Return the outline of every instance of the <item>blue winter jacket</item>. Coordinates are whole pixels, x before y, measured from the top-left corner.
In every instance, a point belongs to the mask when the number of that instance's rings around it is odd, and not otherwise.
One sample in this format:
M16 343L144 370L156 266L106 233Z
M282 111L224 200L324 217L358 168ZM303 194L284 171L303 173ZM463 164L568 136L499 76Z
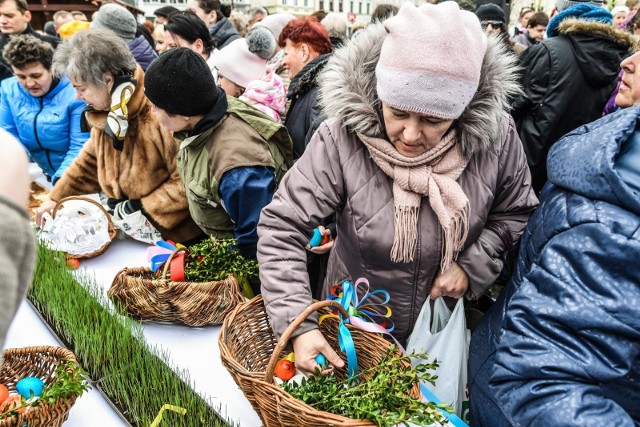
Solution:
M128 43L128 46L130 51L141 68L145 71L151 63L158 57L157 53L145 38L144 36L139 36L132 41Z
M2 81L0 88L0 127L6 130L16 137L27 150L32 160L36 162L43 170L46 175L51 178L53 183L58 179L77 156L83 145L89 139L89 133L81 131L81 121L82 113L86 106L84 101L76 100L76 92L67 77L63 77L55 87L42 97L34 97L20 85L15 76Z
M513 278L474 332L470 348L469 376L472 426L508 426L622 426L640 426L640 228L640 147L639 106L618 112L581 127L563 137L551 150L547 160L549 181L541 196L541 203L531 219L521 239L520 253Z

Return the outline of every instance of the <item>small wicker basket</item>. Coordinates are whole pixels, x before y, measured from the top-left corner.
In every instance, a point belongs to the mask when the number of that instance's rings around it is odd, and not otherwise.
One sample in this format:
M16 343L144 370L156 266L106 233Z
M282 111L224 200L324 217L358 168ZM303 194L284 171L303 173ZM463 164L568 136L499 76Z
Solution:
M171 261L176 254L185 249L179 248L174 250L166 262L160 279L156 278L153 272L148 268L125 268L117 273L108 292L108 296L119 303L131 317L144 321L152 321L176 323L181 323L191 326L200 326L221 324L229 312L246 300L241 293L236 279L231 275L224 280L205 282L176 282L166 279Z
M329 309L339 310L344 316L348 316L338 301L326 301L316 302L309 307L289 326L277 342L270 326L262 297L258 296L235 309L225 320L219 335L220 352L223 363L260 417L266 427L314 426L372 427L374 423L368 420L354 420L339 415L317 410L303 402L294 398L275 383L273 377L274 368L278 360L285 355L285 348L291 335L308 316L315 311L325 314L330 313ZM359 369L364 370L376 365L386 353L391 344L379 335L365 332L347 325L352 335L357 351ZM338 348L338 321L333 318L327 318L320 324L320 329L332 348ZM419 384L417 382L409 394L415 398L420 398ZM335 371L342 378L346 377L346 367ZM345 354L338 352L345 361Z
M75 196L69 196L58 201L51 215L54 219L59 210L64 204L66 202L76 200L91 203L100 209L104 214L107 219L108 225L108 233L111 240L95 251L80 255L74 254L67 254L67 258L86 259L95 257L106 251L117 234L117 231L114 226L110 215L99 202L87 197Z
M30 376L40 378L48 387L55 379L54 373L58 367L65 362L77 364L74 354L70 351L60 347L42 346L40 347L31 347L10 349L4 350L4 358L0 372L0 383L4 384L10 391L15 391L15 385L20 379ZM60 427L67 419L71 408L76 400L76 396L66 399L59 399L53 404L42 402L37 407L32 407L23 413L0 420L0 427L21 427L27 425L31 427Z

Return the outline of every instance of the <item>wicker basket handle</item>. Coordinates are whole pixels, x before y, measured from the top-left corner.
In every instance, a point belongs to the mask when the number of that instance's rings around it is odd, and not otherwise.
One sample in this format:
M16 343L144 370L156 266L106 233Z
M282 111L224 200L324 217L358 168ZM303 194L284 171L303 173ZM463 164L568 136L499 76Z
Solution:
M177 248L173 250L169 257L165 262L163 270L161 277L162 280L166 280L166 276L169 271L170 265L173 259L177 253L182 251L186 251L186 248L182 248L178 247Z
M108 229L113 231L114 227L111 216L105 208L98 202L91 198L79 196L70 196L62 199L57 202L52 212L52 218L55 218L56 214L65 202L72 200L78 200L91 203L98 207L104 214L107 219L108 223Z
M343 317L348 318L349 315L340 303L334 300L327 300L323 301L319 301L312 304L295 319L287 328L282 335L274 349L266 369L266 375L265 379L267 383L272 383L275 368L280 354L286 346L292 334L313 312L326 307L330 307L336 309L341 313Z

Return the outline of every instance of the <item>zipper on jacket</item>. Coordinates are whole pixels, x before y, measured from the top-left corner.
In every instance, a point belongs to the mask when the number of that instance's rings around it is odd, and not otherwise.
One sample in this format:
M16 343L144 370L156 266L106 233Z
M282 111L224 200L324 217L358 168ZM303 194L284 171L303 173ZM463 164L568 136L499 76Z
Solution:
M34 118L34 135L37 143L42 150L44 150L47 158L47 160L51 169L55 171L55 169L52 163L50 155L50 150L44 148L39 139L37 129L37 120L40 113L42 112L43 108L43 97L39 97L40 104L40 108L38 112Z

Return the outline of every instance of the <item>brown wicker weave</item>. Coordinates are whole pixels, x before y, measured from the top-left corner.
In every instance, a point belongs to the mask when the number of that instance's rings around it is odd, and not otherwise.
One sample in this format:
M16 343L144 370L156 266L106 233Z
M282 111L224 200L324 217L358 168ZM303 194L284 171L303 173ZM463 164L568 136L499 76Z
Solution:
M8 349L4 353L4 359L0 373L0 383L4 384L11 393L15 393L15 385L20 379L30 376L40 378L46 386L50 385L55 379L54 375L57 368L65 361L77 363L74 354L70 351L59 347L42 346L38 347L32 347ZM32 427L59 427L67 420L69 412L77 397L72 397L68 399L58 399L53 405L42 402L36 407L31 407L24 413L0 420L0 427L21 427L25 425Z
M52 218L55 218L55 215L65 202L72 200L78 200L91 203L98 207L103 212L107 219L108 223L108 232L110 237L110 241L97 250L86 254L78 255L68 255L69 258L86 259L95 257L103 253L110 246L111 242L116 237L117 231L114 226L110 215L101 204L91 198L78 196L72 196L61 199L57 203L51 214Z
M376 425L367 420L355 420L318 410L294 398L273 382L273 374L275 363L287 353L284 349L292 333L314 310L326 315L329 311L329 307L345 312L337 301L323 301L314 303L293 322L277 343L271 329L261 295L257 297L240 306L229 315L223 324L219 337L220 352L223 363L254 408L266 427L320 426L370 427ZM391 344L378 335L364 332L348 325L357 349L358 365L361 372L377 364ZM337 335L338 319L328 318L320 324L320 329L332 348L338 349ZM410 392L411 397L420 398L419 384L417 382ZM346 376L346 367L335 371L341 377ZM338 350L339 355L346 361L345 355Z
M119 302L130 316L143 321L153 321L177 323L183 323L190 326L200 326L221 324L230 311L246 300L239 290L239 285L234 277L230 275L227 279L207 282L176 282L166 279L169 266L173 257L179 252L185 249L175 249L165 264L161 278L157 279L152 271L148 268L125 268L116 275L107 295L114 300Z

